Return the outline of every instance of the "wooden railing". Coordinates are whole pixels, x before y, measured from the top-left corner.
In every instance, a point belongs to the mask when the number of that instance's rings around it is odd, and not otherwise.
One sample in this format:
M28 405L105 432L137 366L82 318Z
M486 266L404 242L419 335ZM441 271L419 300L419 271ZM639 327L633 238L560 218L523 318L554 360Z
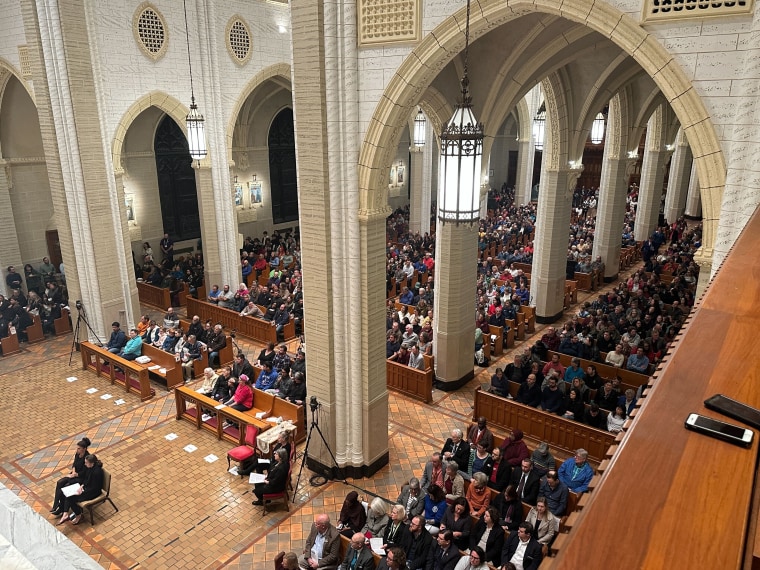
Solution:
M388 389L394 390L418 400L428 403L432 401L432 393L433 371L431 367L423 371L390 360L386 360L386 377Z
M230 309L222 308L210 303L191 298L187 298L187 309L188 315L199 315L202 320L211 319L214 323L219 322L229 330L236 329L239 334L259 342L266 343L270 342L277 343L276 327L272 322L249 316L241 317L239 313ZM290 320L283 328L284 340L290 340L295 338L295 324L292 316Z
M553 414L489 393L477 388L475 392L475 405L473 413L474 420L481 416L488 418L489 425L509 430L520 429L527 435L535 439L547 442L550 446L559 448L571 454L578 448L586 449L591 460L600 461L605 457L606 450L614 443L614 434Z

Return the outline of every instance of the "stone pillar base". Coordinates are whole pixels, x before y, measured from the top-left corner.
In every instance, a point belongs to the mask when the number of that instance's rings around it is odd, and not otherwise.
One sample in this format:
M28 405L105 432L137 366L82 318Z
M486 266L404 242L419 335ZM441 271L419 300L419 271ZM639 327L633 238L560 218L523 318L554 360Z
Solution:
M461 378L457 380L453 380L445 381L434 380L434 388L444 391L452 391L456 390L465 385L476 376L475 375L474 370L466 374ZM473 360L474 363L474 357Z
M617 280L618 278L618 273L613 274L615 275L609 276L605 276L602 280L606 283L611 283Z
M334 464L326 465L317 459L309 457L306 464L309 469L321 475L330 480L343 481L347 478L353 478L351 479L370 477L389 463L389 453L387 450L384 454L368 465L359 465L361 466L348 465L341 467L336 467Z
M536 321L541 324L548 324L553 323L561 319L565 311L561 311L551 316L542 316L536 315Z

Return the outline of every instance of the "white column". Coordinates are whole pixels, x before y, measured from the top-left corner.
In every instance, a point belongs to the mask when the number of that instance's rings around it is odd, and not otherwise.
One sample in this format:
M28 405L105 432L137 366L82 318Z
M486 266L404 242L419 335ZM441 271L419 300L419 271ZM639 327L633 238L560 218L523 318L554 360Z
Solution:
M516 178L515 201L519 204L526 204L530 202L532 189L532 184L535 154L534 142L530 139L526 140L520 139L519 144L518 165Z
M605 148L605 156L603 160L597 214L596 226L594 237L592 258L596 259L600 255L605 265L605 281L612 281L618 273L621 245L621 238L626 208L627 186L627 168L631 160L626 158L616 158L608 157Z
M431 193L430 176L430 170L425 168L425 164L430 162L430 149L426 140L426 145L422 147L412 146L410 154L410 174L409 181L411 185L410 208L410 232L422 235L430 232Z
M196 0L197 19L200 48L193 53L199 54L200 64L194 70L196 77L202 78L198 95L199 108L206 118L205 125L208 153L206 160L210 171L210 184L204 179L205 187L203 191L210 193L211 201L207 201L203 216L214 218L202 222L207 231L203 238L204 261L208 249L217 249L219 284L228 283L232 289L240 279L240 262L237 236L238 232L237 216L231 190L232 184L228 162L227 143L225 128L226 116L223 106L225 96L221 90L225 80L220 71L223 67L219 60L219 54L224 53L223 38L215 27L217 20L217 3L210 0ZM197 186L199 197L202 191L201 187ZM212 268L212 275L218 269Z
M690 182L690 172L693 161L692 154L689 146L682 135L679 135L677 144L671 160L664 212L665 218L669 223L673 223L684 214Z
M475 317L474 303L476 292L476 268L472 261L477 258L477 224L455 224L450 222L444 223L438 220L436 231L436 252L434 314L434 343L436 379L453 389L472 378L473 372Z
M688 194L685 209L685 215L690 218L701 218L702 216L700 187L696 168L692 161L692 165L689 182Z
M549 170L543 167L541 176L531 277L530 304L535 305L537 318L541 322L553 322L563 314L568 239L571 216L572 191L581 171L566 167L555 170Z
M7 266L14 265L18 273L23 274L22 259L17 237L10 193L13 185L11 166L0 159L0 205L0 227L4 228L4 239L0 240L0 293L4 295L10 294L6 286ZM24 281L24 290L26 284Z
M646 144L642 167L640 187L634 230L635 241L646 241L657 226L662 200L662 194L665 167L671 151L663 149L649 149L650 144ZM650 136L650 131L647 131L647 140Z

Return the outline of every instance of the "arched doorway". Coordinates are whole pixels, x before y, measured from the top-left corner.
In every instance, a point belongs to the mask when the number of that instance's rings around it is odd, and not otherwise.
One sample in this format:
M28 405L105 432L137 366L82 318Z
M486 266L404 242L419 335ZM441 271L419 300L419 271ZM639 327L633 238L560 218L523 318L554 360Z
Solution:
M293 117L293 110L285 107L275 118L270 128L268 139L273 222L277 224L298 220L298 194Z
M167 115L161 121L156 131L154 143L157 177L164 233L168 233L176 241L200 238L200 222L195 177L187 140L183 132L174 120Z

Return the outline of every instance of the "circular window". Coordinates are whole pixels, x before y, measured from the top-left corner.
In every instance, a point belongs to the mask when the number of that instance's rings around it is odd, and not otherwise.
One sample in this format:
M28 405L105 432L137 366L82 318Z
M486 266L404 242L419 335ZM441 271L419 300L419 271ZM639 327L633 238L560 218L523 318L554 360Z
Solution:
M144 53L154 60L158 59L165 53L168 42L168 36L165 24L162 16L155 7L145 4L136 11L133 25L133 29L137 41Z
M227 47L233 60L242 65L247 62L251 55L251 36L247 25L240 17L233 17L230 21L227 27Z

